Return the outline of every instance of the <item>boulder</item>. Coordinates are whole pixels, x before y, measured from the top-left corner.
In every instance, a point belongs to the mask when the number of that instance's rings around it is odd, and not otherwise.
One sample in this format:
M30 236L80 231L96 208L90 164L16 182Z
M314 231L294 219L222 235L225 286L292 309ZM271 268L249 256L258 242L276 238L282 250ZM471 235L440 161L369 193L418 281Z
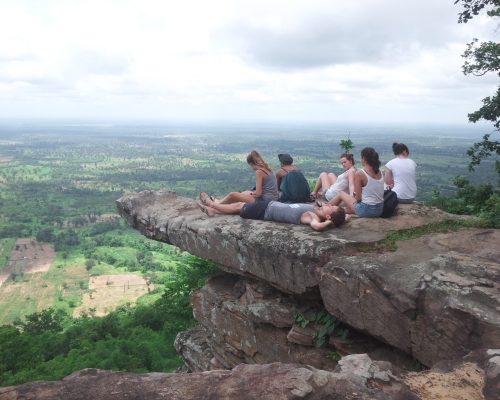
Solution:
M408 391L407 386L384 367L366 357L361 363L347 372L341 370L337 373L319 370L308 366L278 363L261 365L248 365L242 364L232 370L219 370L207 372L187 374L173 374L157 373L139 374L88 369L74 373L60 381L39 381L12 387L0 388L0 400L78 400L97 399L102 400L131 399L158 400L162 399L177 400L196 400L203 399L232 400L237 399L280 400L303 399L314 400L329 399L376 400L403 399L419 399Z
M258 282L241 279L234 275L222 274L208 279L203 287L191 294L191 303L195 318L208 333L207 340L212 352L220 365L226 368L232 368L241 363L257 363L264 364L276 361L307 364L317 368L333 370L337 364L327 356L332 349L314 347L313 343L306 345L298 344L288 340L287 336L294 323L294 314L318 303L300 304L291 297L281 293L269 286Z
M431 235L399 243L397 251L390 253L338 257L323 267L320 289L325 306L328 311L356 329L366 332L410 354L429 367L440 360L460 358L473 349L496 347L500 346L500 267L498 263L500 256L500 230L488 230L466 229L458 232Z

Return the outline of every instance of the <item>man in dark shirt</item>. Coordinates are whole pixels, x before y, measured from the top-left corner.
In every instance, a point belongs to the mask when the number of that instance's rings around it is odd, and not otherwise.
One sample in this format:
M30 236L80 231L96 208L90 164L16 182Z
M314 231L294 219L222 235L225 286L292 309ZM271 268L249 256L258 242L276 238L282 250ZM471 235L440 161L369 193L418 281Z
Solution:
M314 206L310 204L287 204L274 201L258 201L254 203L244 203L220 204L211 200L206 194L202 193L199 198L205 200L198 202L200 209L211 217L220 214L239 214L242 218L308 225L313 229L317 231L321 231L331 226L340 227L346 220L346 216L345 211L342 207L325 204L321 206Z

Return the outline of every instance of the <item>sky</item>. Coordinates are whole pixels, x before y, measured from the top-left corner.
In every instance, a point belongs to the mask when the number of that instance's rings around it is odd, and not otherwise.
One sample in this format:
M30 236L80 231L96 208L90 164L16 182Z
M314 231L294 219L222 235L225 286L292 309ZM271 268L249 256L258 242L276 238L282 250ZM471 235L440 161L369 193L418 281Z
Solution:
M467 114L480 107L482 98L492 94L499 82L495 74L481 77L464 76L461 69L465 44L473 38L498 41L499 29L489 16L477 17L467 24L457 24L458 6L451 0L181 0L0 0L0 118L66 118L93 119L270 121L467 123Z

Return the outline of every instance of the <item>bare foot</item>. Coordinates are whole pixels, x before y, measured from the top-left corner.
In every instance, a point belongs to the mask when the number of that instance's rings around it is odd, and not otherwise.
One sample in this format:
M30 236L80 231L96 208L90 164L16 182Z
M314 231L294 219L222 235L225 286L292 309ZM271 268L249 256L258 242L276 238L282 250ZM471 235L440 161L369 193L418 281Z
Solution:
M200 200L202 204L206 205L207 204L207 200L210 200L208 194L205 192L200 192L199 197Z
M203 213L204 212L207 216L211 217L215 216L217 213L215 209L204 204L200 201L198 201L197 204Z

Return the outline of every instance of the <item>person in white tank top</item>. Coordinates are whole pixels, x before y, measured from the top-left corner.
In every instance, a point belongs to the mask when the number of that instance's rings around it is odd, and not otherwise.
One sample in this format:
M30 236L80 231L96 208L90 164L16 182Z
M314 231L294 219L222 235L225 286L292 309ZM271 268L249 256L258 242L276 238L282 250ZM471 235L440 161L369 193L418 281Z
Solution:
M315 199L323 197L328 201L334 198L339 193L343 191L351 195L354 193L354 175L356 171L354 158L352 154L345 153L341 155L340 160L344 172L337 177L334 173L322 172L318 178L314 189L311 193L311 197Z
M343 192L335 196L328 204L337 205L344 201L346 212L359 215L359 217L366 218L380 217L382 213L383 209L384 178L380 168L381 163L377 152L372 147L366 147L361 152L361 161L363 169L355 173L354 180L355 195L351 196Z

